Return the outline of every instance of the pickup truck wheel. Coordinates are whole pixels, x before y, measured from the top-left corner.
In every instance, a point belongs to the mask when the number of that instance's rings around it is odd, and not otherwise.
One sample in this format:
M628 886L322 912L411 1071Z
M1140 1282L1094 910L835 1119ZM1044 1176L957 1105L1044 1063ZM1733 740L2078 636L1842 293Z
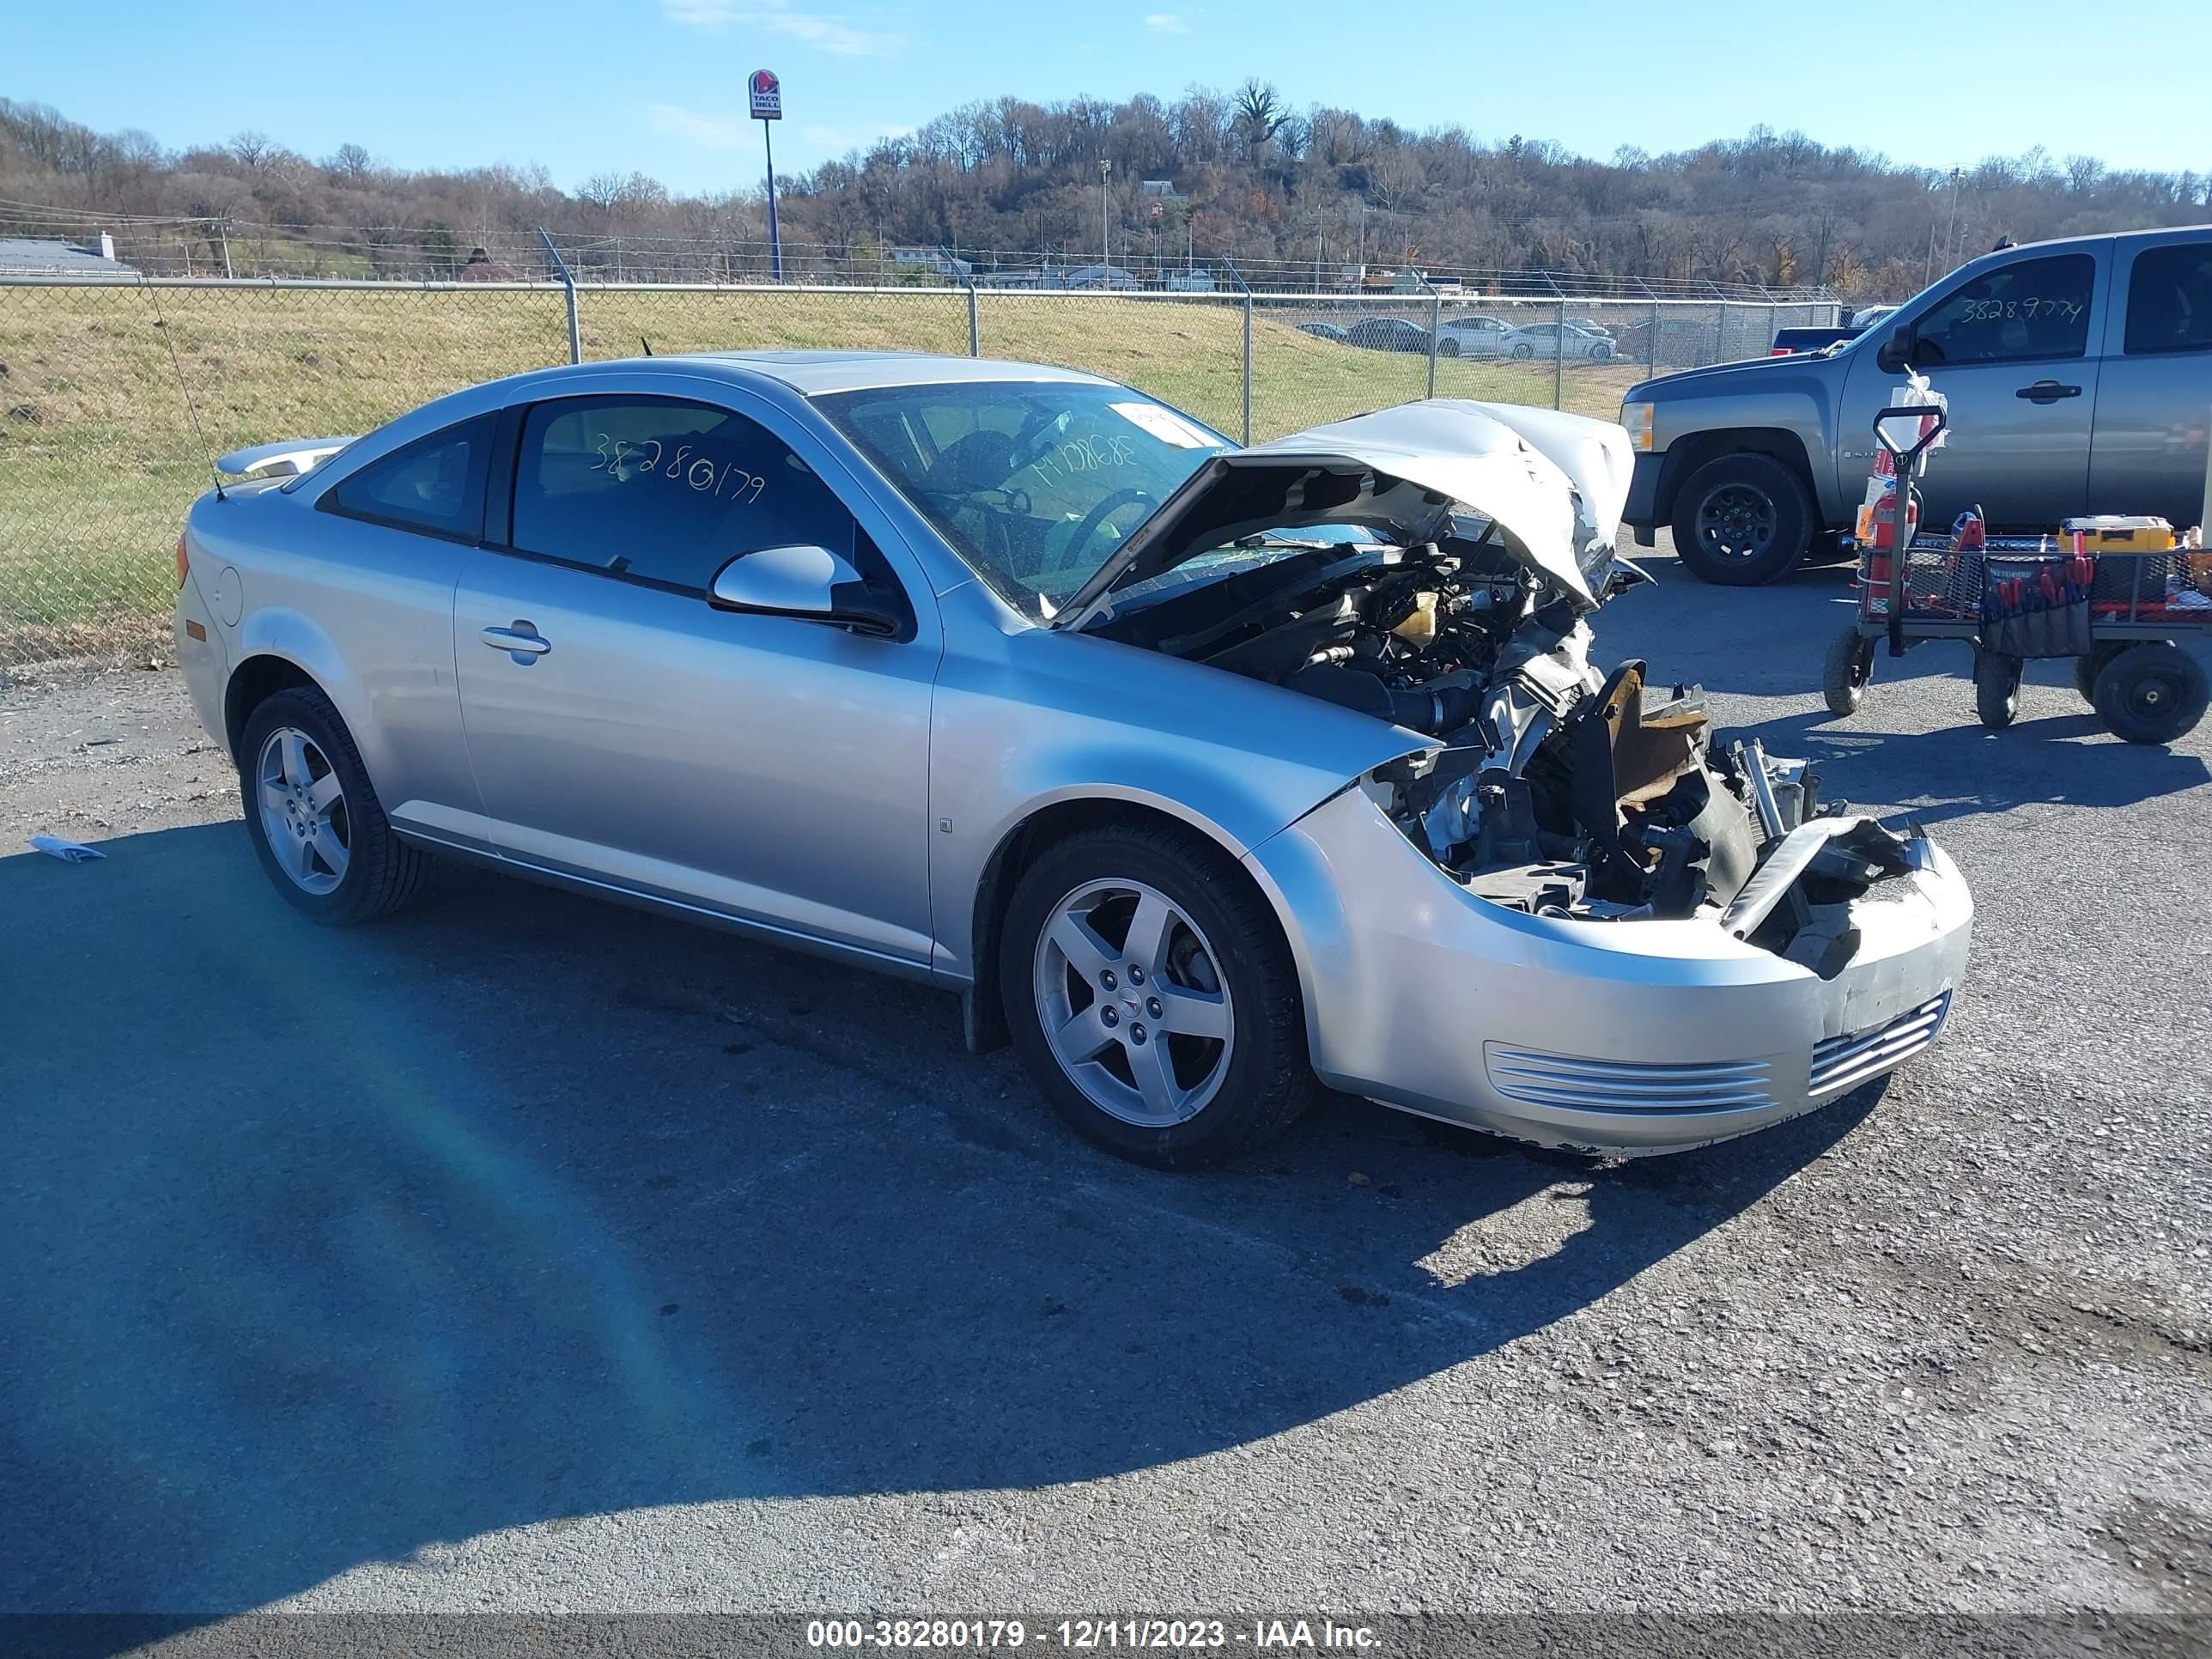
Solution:
M2094 706L2106 728L2127 742L2145 744L2167 744L2195 728L2204 715L2212 690L2203 667L2187 652L2169 642L2138 644L2118 653L2102 666L2094 685Z
M1812 503L1803 483L1791 470L1769 455L1734 453L1703 465L1686 480L1677 497L1672 522L1676 551L1684 566L1701 580L1724 586L1756 586L1772 581L1795 568L1806 554L1813 527Z
M1279 924L1261 895L1213 844L1177 827L1113 826L1077 834L1044 851L1019 879L1009 902L1000 946L1003 1006L1013 1045L1035 1083L1081 1133L1109 1151L1156 1167L1194 1168L1251 1147L1284 1128L1315 1096L1297 975Z
M2018 712L2018 693L2022 674L2022 662L2020 658L1987 651L1977 653L1973 673L1978 717L1984 726L1993 731L2004 729L2013 723Z
M1875 641L1862 636L1856 625L1846 625L1832 641L1825 658L1823 685L1825 701L1832 714L1840 719L1855 714L1863 705L1874 668Z

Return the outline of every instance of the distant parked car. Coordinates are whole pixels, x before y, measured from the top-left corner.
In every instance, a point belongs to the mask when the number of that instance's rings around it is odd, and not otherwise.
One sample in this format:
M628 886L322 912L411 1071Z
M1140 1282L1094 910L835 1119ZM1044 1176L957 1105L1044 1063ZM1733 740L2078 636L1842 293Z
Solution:
M1571 326L1581 329L1588 332L1612 337L1614 331L1594 319L1586 318L1568 318L1567 322Z
M1480 314L1468 314L1444 319L1439 329L1438 352L1443 356L1496 356L1503 354L1503 342L1514 332L1513 327L1498 318Z
M1347 331L1349 343L1373 349L1427 354L1431 347L1431 331L1404 319L1394 317L1370 317L1360 319Z
M1297 325L1298 330L1316 337L1340 343L1350 343L1348 331L1340 325L1323 321L1310 321Z
M1541 323L1515 329L1504 343L1505 354L1516 360L1561 356L1601 362L1613 357L1620 343L1608 335L1580 327L1574 324Z

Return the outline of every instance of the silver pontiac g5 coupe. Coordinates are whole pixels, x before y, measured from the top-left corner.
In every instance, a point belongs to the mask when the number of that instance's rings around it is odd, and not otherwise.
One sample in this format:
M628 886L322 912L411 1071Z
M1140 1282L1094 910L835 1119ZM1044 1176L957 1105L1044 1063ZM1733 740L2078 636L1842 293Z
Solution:
M278 892L318 921L366 921L407 900L432 853L479 862L957 989L972 1046L1011 1040L1040 1088L1095 1141L1162 1166L1202 1164L1279 1129L1321 1085L1542 1145L1628 1154L1682 1149L1775 1124L1887 1072L1935 1039L1966 963L1972 906L1961 877L1928 839L1825 805L1810 769L1714 736L1699 693L1647 689L1643 663L1593 666L1589 613L1642 574L1613 551L1632 458L1620 428L1553 412L1443 400L1403 406L1245 449L1152 398L1091 375L1044 367L908 355L797 352L609 362L523 375L442 398L363 438L275 444L223 459L233 482L196 503L179 541L175 640L201 717L239 765L247 833Z

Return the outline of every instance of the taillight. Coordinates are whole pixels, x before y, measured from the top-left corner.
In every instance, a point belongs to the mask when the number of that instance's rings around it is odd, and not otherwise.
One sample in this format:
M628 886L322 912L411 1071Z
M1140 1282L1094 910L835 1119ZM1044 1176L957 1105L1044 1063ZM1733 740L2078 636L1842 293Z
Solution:
M188 579L189 572L189 558L185 535L180 532L174 549L177 589L181 590Z

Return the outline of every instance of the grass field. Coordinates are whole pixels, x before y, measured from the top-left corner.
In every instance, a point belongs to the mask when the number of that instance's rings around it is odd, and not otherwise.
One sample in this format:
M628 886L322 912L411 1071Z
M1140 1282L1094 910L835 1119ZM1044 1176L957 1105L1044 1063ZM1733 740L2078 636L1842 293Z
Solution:
M207 484L212 455L250 442L362 432L428 398L467 385L567 360L565 309L558 292L0 287L0 666L141 649L158 638L173 578L170 552L185 507ZM1243 427L1243 311L1233 299L1162 301L1060 295L987 294L981 303L983 354L1088 368L1139 386L1236 435ZM872 347L966 353L968 302L958 291L837 294L586 289L580 300L582 349L587 359L636 355L643 339L657 352L753 347ZM1252 435L1255 441L1425 395L1426 360L1320 341L1263 313L1253 324ZM1437 394L1549 405L1554 394L1552 364L1439 362ZM1631 365L1574 365L1565 374L1565 407L1608 417L1638 371ZM195 434L179 384L179 370L204 434Z

